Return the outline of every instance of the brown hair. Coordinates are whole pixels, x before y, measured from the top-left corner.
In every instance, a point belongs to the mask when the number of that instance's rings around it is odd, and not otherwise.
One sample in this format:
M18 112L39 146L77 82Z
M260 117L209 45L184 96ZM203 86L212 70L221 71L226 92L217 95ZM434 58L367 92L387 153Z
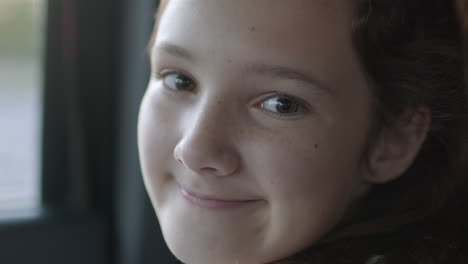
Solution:
M410 168L396 181L375 187L368 197L370 208L365 208L371 212L376 211L379 216L396 215L412 210L424 211L430 213L444 207L452 194L457 193L457 188L466 185L467 177L467 95L464 83L460 32L453 2L445 0L411 0L359 0L353 25L353 36L356 49L369 79L375 101L374 136L384 127L392 127L401 115L408 111L417 111L421 107L426 107L430 110L432 119L427 138L417 158Z
M403 113L426 107L430 110L432 120L426 141L412 166L398 179L389 183L375 186L363 200L358 214L351 222L337 228L326 240L333 241L337 238L362 237L393 231L410 222L423 219L441 210L451 201L460 198L463 188L467 188L467 134L467 93L464 83L460 33L453 2L442 0L356 0L356 14L352 24L353 42L369 81L374 100L374 118L368 150L372 147L372 141L382 128L392 128ZM162 0L161 5L156 17L157 23L168 1ZM301 263L299 254L283 263ZM339 255L338 250L330 249L333 255ZM154 43L157 24L150 44ZM354 263L351 256L347 263ZM364 246L357 243L355 247Z
M368 78L374 100L373 126L366 154L372 146L372 141L381 129L394 127L400 116L409 111L415 112L422 107L430 109L432 121L428 135L416 160L404 174L393 182L374 186L370 193L362 200L358 213L351 222L337 228L331 232L325 242L279 263L375 263L466 263L468 257L459 255L461 251L448 253L443 248L449 244L454 245L447 232L453 223L453 231L460 225L465 233L468 219L465 209L467 202L468 182L468 93L464 83L461 36L453 1L444 0L358 0L352 28L354 45ZM438 228L446 240L436 240L431 232Z

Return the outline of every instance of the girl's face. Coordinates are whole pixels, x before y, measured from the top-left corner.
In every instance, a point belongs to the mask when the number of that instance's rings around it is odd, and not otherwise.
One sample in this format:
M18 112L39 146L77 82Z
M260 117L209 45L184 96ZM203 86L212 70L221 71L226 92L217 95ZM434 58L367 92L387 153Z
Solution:
M340 221L353 202L369 188L360 162L370 124L370 94L351 41L352 0L259 0L237 1L201 0L170 0L162 17L152 51L152 76L141 107L139 123L139 144L144 180L169 248L182 261L192 264L227 263L265 263L289 256L315 243Z

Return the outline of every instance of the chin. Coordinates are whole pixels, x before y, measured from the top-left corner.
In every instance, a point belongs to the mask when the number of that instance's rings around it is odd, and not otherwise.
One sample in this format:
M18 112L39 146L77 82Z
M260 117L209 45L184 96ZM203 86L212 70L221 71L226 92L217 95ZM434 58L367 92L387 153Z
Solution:
M268 263L265 261L262 262L257 256L249 256L248 254L242 253L242 251L226 249L216 248L216 245L205 245L205 243L187 243L187 240L179 241L172 241L170 238L165 240L173 255L182 262L186 264L253 264Z
M245 252L247 250L228 248L223 248L219 246L219 243L210 243L204 242L199 239L192 239L186 236L181 238L174 234L165 235L166 243L174 256L184 264L262 264L272 262L268 260L261 257L263 256L255 255L255 256Z
M273 254L267 254L270 252L264 252L262 253L250 247L250 251L255 253L245 253L246 250L224 249L217 249L215 245L207 245L204 243L197 243L190 245L192 243L187 243L187 240L181 241L173 241L166 239L166 242L173 255L184 264L265 264L269 263L271 264L275 262L288 257L288 255L278 255L279 251L271 252Z
M193 250L174 247L170 246L168 242L169 248L176 258L182 262L186 264L257 264L266 263L269 261L261 261L254 257L250 257L246 256L241 253L235 255L229 254L224 254L220 252L213 252L210 247L206 247L203 251L194 252Z

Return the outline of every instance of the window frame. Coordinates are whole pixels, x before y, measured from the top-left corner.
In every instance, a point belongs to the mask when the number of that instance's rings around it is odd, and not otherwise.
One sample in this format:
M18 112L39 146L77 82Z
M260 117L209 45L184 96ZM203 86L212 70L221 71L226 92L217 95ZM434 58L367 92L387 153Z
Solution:
M92 7L116 4L117 1L102 1L95 3L88 1L66 0L49 0L46 4L46 33L43 62L43 106L41 171L42 195L41 208L26 210L12 210L0 213L0 259L6 263L112 263L112 203L112 196L113 180L109 186L102 186L101 182L112 177L114 157L100 156L100 149L112 150L114 137L110 137L96 145L92 145L102 134L111 130L115 118L111 117L116 96L107 98L98 102L105 107L106 111L96 118L91 120L89 112L97 109L95 105L86 105L97 101L88 102L85 96L97 86L87 84L99 73L103 89L98 90L103 93L109 92L111 85L115 83L116 69L109 67L116 61L106 60L101 63L108 67L107 71L100 70L96 64L90 69L85 69L90 63L89 44L100 28L104 34L95 43L94 52L103 52L101 45L109 44L116 39L115 28L109 27L120 10L118 3L110 12L98 15ZM95 23L100 22L101 26L87 32L85 23ZM117 49L110 49L103 55L112 57ZM107 121L97 124L97 118L102 118ZM102 173L103 168L107 168L106 173ZM86 107L87 111L82 111Z
M163 240L152 209L141 180L136 143L136 125L138 106L145 89L149 74L146 46L149 39L157 1L133 0L47 0L46 33L43 64L44 68L41 170L42 194L42 207L37 209L0 212L0 261L11 264L22 263L72 264L77 263L99 264L112 263L152 263L156 260L165 263L175 263Z
M134 0L45 0L47 4L46 35L44 53L44 79L42 97L43 110L41 171L42 191L42 207L34 210L15 210L0 213L0 259L2 263L93 264L119 263L117 264L177 263L164 242L152 207L144 188L138 161L138 153L136 143L136 125L139 104L149 77L149 63L147 49L158 1Z

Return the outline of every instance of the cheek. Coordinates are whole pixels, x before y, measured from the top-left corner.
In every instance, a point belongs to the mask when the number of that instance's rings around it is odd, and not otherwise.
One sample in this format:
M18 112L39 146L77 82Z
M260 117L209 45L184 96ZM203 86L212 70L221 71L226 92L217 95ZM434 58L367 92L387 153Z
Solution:
M292 136L282 136L278 132L276 137L271 137L267 139L258 139L256 143L251 142L249 152L250 169L271 205L272 225L283 227L275 230L285 230L289 232L293 230L289 226L295 227L299 237L313 238L338 221L343 212L358 194L361 186L358 157L361 149L361 139L348 140L330 130L305 129ZM310 232L308 236L298 234Z
M140 109L138 125L138 145L142 172L146 187L150 196L153 201L159 200L163 197L155 197L156 193L163 196L163 192L158 192L169 179L169 175L168 170L173 162L173 147L176 141L176 136L173 127L174 114L165 104L160 102L160 98L155 90L148 89L142 102Z
M279 249L293 252L313 244L338 223L355 196L359 183L356 162L356 147L341 140L327 130L319 131L312 129L305 129L290 136L278 133L269 137L260 137L246 145L247 174L254 178L268 203L268 220L265 226L266 242L269 248Z
M335 137L332 133L323 133L314 135L313 130L309 133L306 133L289 137L271 137L266 140L258 140L249 144L249 150L247 151L251 157L249 159L253 165L250 167L257 172L253 174L258 176L260 181L265 189L271 190L272 195L282 195L288 197L298 195L309 195L310 191L303 191L317 189L325 192L324 188L339 188L342 181L344 186L352 177L350 175L356 173L360 148L359 144L349 143L341 140L339 136Z

